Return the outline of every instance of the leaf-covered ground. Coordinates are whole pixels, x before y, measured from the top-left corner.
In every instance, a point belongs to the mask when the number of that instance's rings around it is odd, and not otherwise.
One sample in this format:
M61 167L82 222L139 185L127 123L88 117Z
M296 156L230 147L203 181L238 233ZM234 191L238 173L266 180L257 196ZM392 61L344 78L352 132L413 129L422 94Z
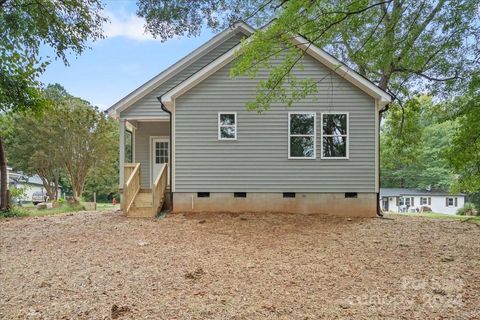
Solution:
M474 223L394 215L386 219L361 219L331 218L318 215L265 214L261 215L246 214L238 215L222 214L170 215L164 220L128 219L115 212L79 213L47 217L35 217L0 220L0 318L11 319L258 319L379 318L453 318L474 319L480 317L480 226Z

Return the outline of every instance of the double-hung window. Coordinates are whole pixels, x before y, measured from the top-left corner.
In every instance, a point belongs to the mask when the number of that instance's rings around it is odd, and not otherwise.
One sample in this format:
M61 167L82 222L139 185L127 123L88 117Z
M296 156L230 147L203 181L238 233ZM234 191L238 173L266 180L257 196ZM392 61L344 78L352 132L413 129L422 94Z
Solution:
M447 206L449 207L453 207L454 205L454 198L452 197L448 197L447 200Z
M316 114L313 112L289 112L288 117L288 159L316 159Z
M218 115L218 140L237 140L237 116L236 112L220 112Z
M321 117L322 129L321 146L322 150L321 159L348 159L349 155L349 124L348 113L322 113Z

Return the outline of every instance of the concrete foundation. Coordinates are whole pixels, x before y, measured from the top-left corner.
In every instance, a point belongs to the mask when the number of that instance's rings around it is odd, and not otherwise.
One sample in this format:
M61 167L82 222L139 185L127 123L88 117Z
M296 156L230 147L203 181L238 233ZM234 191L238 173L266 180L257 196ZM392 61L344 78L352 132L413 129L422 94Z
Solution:
M294 213L302 213L307 214L314 213L338 216L355 217L376 217L377 200L376 193L358 193L356 198L346 198L344 193L296 193L295 198L283 198L283 193L247 193L247 198L235 198L233 192L229 193L221 193L211 192L209 197L198 197L196 192L194 193L174 193L173 200L173 212L181 213L186 212L231 212L238 213L245 212L262 213L271 212Z

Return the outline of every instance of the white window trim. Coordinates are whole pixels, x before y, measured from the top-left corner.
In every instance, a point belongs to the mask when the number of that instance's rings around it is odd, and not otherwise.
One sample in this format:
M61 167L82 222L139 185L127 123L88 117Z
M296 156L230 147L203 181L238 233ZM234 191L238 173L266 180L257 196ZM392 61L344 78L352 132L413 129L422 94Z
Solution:
M447 197L447 207L455 207L455 201L454 197ZM449 204L450 201L448 200L452 199L452 205Z
M428 197L421 197L420 200L420 205L428 205ZM424 201L425 199L425 203L423 203Z
M411 203L411 197L403 196L402 195L399 199L399 206L406 206L410 207L412 206ZM408 203L407 205L407 201L408 199ZM403 201L403 205L402 203Z
M288 141L287 139L288 147L288 159L295 160L315 160L316 158L316 134L317 136L316 127L316 114L315 112L311 112L305 111L306 112L298 111L296 112L288 112ZM313 157L292 157L290 153L290 138L293 137L310 137L313 135L307 135L291 134L291 129L290 125L291 121L291 115L295 115L293 114L308 114L313 115L314 119L314 128L313 139L314 143L313 148L314 146L313 153Z
M337 112L333 111L331 112L322 112L321 115L321 135L320 139L321 153L321 159L324 160L348 160L349 158L349 153L350 141L349 136L350 132L349 123L349 112ZM347 129L347 134L345 135L341 135L346 137L346 156L344 157L328 157L324 156L323 149L323 140L324 136L323 131L323 118L324 114L340 114L338 115L345 114L347 117L346 123ZM326 137L331 137L334 135L326 135Z
M237 113L235 112L218 112L218 119L217 123L218 129L218 140L225 141L232 141L237 140L237 124L238 126L237 117ZM221 135L221 127L231 127L233 126L235 129L235 137L233 138L222 138ZM221 115L231 115L234 114L235 124L233 125L221 125L220 119Z

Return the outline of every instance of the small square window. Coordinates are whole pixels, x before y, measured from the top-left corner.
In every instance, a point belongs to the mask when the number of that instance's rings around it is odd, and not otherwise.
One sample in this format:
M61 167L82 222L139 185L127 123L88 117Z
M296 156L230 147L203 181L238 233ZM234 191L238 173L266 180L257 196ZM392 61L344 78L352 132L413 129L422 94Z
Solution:
M237 114L235 113L219 113L218 116L218 139L221 140L236 140L237 138Z

